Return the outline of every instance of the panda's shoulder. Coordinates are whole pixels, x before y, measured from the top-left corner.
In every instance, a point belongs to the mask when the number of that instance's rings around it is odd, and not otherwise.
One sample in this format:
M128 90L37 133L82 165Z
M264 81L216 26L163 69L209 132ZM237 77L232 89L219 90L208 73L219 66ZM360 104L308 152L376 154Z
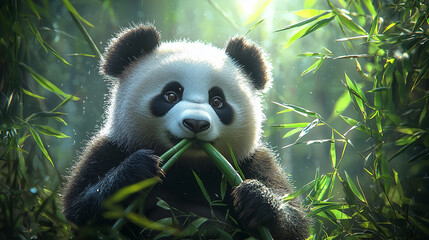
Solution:
M113 158L123 157L125 156L127 151L121 147L119 147L121 146L113 141L113 140L106 136L99 136L94 138L93 138L90 143L89 145L88 143L86 150L85 148L84 154L86 158L92 158L96 159L103 158L109 156Z
M256 148L254 152L241 163L240 166L244 174L247 179L256 179L262 182L268 187L276 188L277 189L281 189L284 191L289 192L291 188L289 181L285 174L283 168L279 164L277 156L274 151L270 148L265 146L261 146Z
M129 155L126 150L121 147L107 136L97 136L93 138L80 155L78 163L75 166L74 172L81 172L85 174L87 171L98 172L107 172L111 167L116 165L124 159Z

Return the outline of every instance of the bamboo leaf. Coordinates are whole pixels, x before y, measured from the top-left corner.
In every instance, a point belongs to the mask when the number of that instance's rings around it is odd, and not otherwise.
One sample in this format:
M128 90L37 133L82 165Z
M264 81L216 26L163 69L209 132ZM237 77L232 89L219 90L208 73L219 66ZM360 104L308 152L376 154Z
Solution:
M333 111L330 118L332 120L339 115L343 113L346 108L351 104L351 99L349 94L348 91L344 91L346 92L343 92L336 102L334 106Z
M292 37L289 38L287 42L283 47L285 49L291 46L293 42L294 42L303 36L311 26L308 26L304 28L295 33Z
M360 85L355 83L356 88L358 95L358 97L362 99L365 105L369 106L369 103L366 97L364 92L360 86L358 86Z
M302 130L299 135L296 141L297 141L306 135L314 128L319 124L320 120L318 117L317 119L316 119L310 123L303 129Z
M349 186L353 193L357 198L363 202L365 202L364 199L354 183L345 170L346 181L348 185Z
M362 90L353 82L350 79L346 73L345 72L346 83L350 92L354 97L359 108L365 120L366 118L367 120L367 116L365 108L364 101L367 103L367 101L365 95L364 95Z
M364 78L368 78L368 74L365 74L362 70L362 68L358 60L356 58L354 59L356 64L356 68L359 74Z
M25 121L29 121L34 120L41 118L52 118L67 115L67 114L60 112L37 112L39 113L34 113L25 119Z
M59 138L70 138L70 137L57 130L53 129L52 127L41 125L34 125L40 133L45 134L43 135L51 136Z
M303 128L302 127L296 128L289 131L281 138L286 138L294 135L298 133L299 132L301 132Z
M41 96L38 95L26 90L23 88L22 89L23 93L29 96L40 99L46 99L45 97Z
M379 111L375 111L378 113L375 115L376 119L376 124L378 132L382 137L383 135L383 130L381 121L381 117Z
M282 104L275 102L273 102L273 103L278 105L287 109L289 109L303 116L308 117L313 117L320 118L319 114L315 113L317 112L310 111L301 107L290 104Z
M27 0L25 1L27 5L36 16L39 21L41 18L41 17L36 7L36 4L31 0Z
M24 67L40 85L51 92L52 92L58 95L66 98L70 96L70 94L67 94L57 87L52 83L29 66L23 63L20 63L20 65ZM71 98L76 101L77 100L79 100L79 98L75 97Z
M97 57L99 59L103 58L98 48L93 40L87 31L78 18L78 17L71 12L69 10L70 15L72 19L75 23L84 37L86 41Z
M342 12L338 11L339 14L338 15L339 18L341 23L349 29L354 32L361 35L367 35L367 32L360 26L353 21L352 18Z
M289 25L285 27L275 31L276 32L284 31L287 30L298 27L302 26L317 20L318 19L323 16L328 14L332 12L333 11L326 11L316 16L306 19L294 24ZM307 10L307 14L311 10ZM318 11L317 9L316 11Z
M314 187L315 183L315 182L313 179L312 181L308 183L301 188L297 191L291 194L290 194L283 198L283 200L284 202L289 201L297 197L302 195L303 193L307 192Z
M232 158L235 169L238 171L242 179L244 180L246 179L243 172L242 171L239 165L234 153L233 152L232 148L229 142L228 141L228 146L230 151L231 157Z
M150 220L146 217L133 212L130 213L126 215L126 216L129 221L143 228L147 228L160 231L167 231L172 233L177 232L177 230L170 226L167 226L163 224L160 222L154 222Z
M374 6L373 5L371 0L362 0L365 5L371 14L372 16L373 17L377 15L377 13Z
M417 78L414 80L413 85L411 91L412 93L414 90L419 84L424 77L425 76L429 73L429 59L428 59L423 63L423 67L420 72Z
M54 121L55 119L56 121L61 123L65 125L66 127L68 125L67 122L65 122L62 118L55 116L57 117L53 117Z
M245 35L246 36L255 28L259 25L265 20L263 19L259 21L250 28Z
M325 175L321 178L321 179L318 184L318 187L316 192L314 195L317 201L321 201L325 194L328 190L332 179L331 180L331 176Z
M283 124L275 125L271 125L271 127L286 128L298 128L302 127L303 128L307 126L307 125L311 123L308 122L303 122L299 123L295 123Z
M49 160L53 167L55 167L54 164L47 151L43 144L43 143L39 135L33 128L34 127L28 126L28 128L30 132L33 137L34 141L35 141L39 148L48 160Z
M301 53L296 56L301 57L324 57L328 55L324 53L314 52L309 52L307 53Z
M386 32L390 29L399 24L401 23L399 22L394 22L396 23L392 23L387 26L382 33L384 34Z
M334 140L330 139L318 139L316 140L312 140L301 142L296 141L296 142L293 143L282 147L282 149L290 147L296 145L300 144L304 144L308 145L317 144L330 143ZM346 140L341 139L337 139L334 141L339 141L343 142Z
M65 106L68 102L74 98L76 97L74 95L70 95L66 98L58 105L53 109L52 108L51 112L55 112Z
M330 154L332 166L335 170L336 166L336 150L335 143L334 132L332 129L332 136L331 138L332 140L330 148Z
M198 230L199 227L203 224L209 220L206 218L200 217L189 224L179 235L182 239L182 237L191 236L195 234Z
M40 33L36 27L35 28L34 24L29 21L28 20L28 25L38 41L47 53L47 47L46 49L45 43Z
M371 93L374 92L378 92L385 91L389 89L388 87L380 87L376 88L366 91Z
M94 27L94 25L93 25L81 16L79 14L73 6L68 0L63 0L63 3L69 12L75 16L77 18L82 21L86 24L91 27Z
M313 209L312 210L307 216L308 217L315 216L313 215L318 215L319 213L328 211L332 210L336 210L343 209L347 207L345 204L339 203L334 203L332 204L322 205L321 207L317 207Z
M316 30L325 26L333 20L336 16L335 15L331 17L326 19L323 19L317 22L309 28L301 38L304 37L309 34Z
M414 156L408 160L409 163L420 160L420 159L424 160L422 159L428 159L429 155L429 148L426 148L426 149Z
M305 75L310 72L311 72L315 73L320 67L327 57L325 56L319 59L315 62L312 65L302 72L301 76Z
M306 36L316 30L325 26L335 18L335 16L333 16L327 19L323 19L317 22L313 25L305 27L293 35L283 47L283 48L287 48L291 46L293 42L294 42L299 39Z
M420 16L415 23L414 27L412 31L415 32L419 30L421 28L425 21L426 23L428 19L428 15L426 14L421 14Z
M369 33L368 40L375 34L376 36L378 33L379 13L374 17L374 18L372 22L371 28Z
M67 56L82 56L95 58L97 56L93 54L79 53L74 53L72 54L67 54Z
M103 205L109 207L124 200L129 196L142 190L150 187L159 182L159 179L155 178L150 178L141 181L121 188L103 203Z
M58 54L58 52L47 43L45 41L45 46L59 59L64 63L71 66L72 65L68 62L62 57Z
M196 173L193 171L194 176L199 186L201 191L202 191L202 193L209 204L211 205L211 201L212 202L208 193L203 183Z
M351 126L356 129L364 132L368 134L371 134L371 129L370 129L365 125L363 123L349 117L342 115L339 116L347 123ZM347 131L348 132L351 130Z
M412 141L406 145L402 147L397 151L387 160L388 162L392 160L414 145L421 140L424 135L417 137L416 137L414 141Z

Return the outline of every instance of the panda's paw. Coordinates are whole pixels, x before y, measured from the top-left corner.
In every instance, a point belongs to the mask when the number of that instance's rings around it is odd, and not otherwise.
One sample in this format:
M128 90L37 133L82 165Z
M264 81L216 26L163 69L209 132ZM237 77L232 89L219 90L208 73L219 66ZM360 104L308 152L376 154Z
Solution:
M159 167L160 157L156 155L154 155L152 150L138 150L128 157L124 162L126 171L127 178L130 183L134 183L142 180L163 175L163 170Z
M231 194L232 196L234 209L237 213L239 219L242 224L246 227L250 229L254 228L255 226L266 225L274 221L276 217L278 206L279 208L280 202L276 198L269 188L268 188L257 180L244 180L239 186L235 187Z

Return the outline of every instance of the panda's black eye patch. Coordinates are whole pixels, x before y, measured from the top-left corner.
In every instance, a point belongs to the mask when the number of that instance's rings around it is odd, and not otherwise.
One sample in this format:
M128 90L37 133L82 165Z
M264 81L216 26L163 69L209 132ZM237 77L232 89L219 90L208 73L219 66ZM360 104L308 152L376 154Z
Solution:
M209 90L209 102L223 124L227 125L232 123L234 116L234 112L232 108L228 103L225 97L224 93L222 89L218 87L214 87Z
M165 85L160 94L154 97L151 102L150 107L152 114L157 117L161 117L165 115L172 107L182 99L184 89L182 85L179 83L174 81L169 83Z

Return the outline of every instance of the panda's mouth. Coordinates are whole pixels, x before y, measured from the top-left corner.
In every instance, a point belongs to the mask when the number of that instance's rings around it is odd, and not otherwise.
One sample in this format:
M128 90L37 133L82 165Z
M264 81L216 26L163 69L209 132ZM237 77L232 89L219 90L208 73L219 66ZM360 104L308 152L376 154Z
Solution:
M176 145L185 138L180 138L170 133L168 133L168 138L170 142L174 145ZM211 144L214 145L215 145L214 141L210 141ZM199 139L195 137L194 137L194 139Z
M180 138L175 136L170 133L168 134L168 138L173 145L177 145L179 142L183 140L183 138Z

